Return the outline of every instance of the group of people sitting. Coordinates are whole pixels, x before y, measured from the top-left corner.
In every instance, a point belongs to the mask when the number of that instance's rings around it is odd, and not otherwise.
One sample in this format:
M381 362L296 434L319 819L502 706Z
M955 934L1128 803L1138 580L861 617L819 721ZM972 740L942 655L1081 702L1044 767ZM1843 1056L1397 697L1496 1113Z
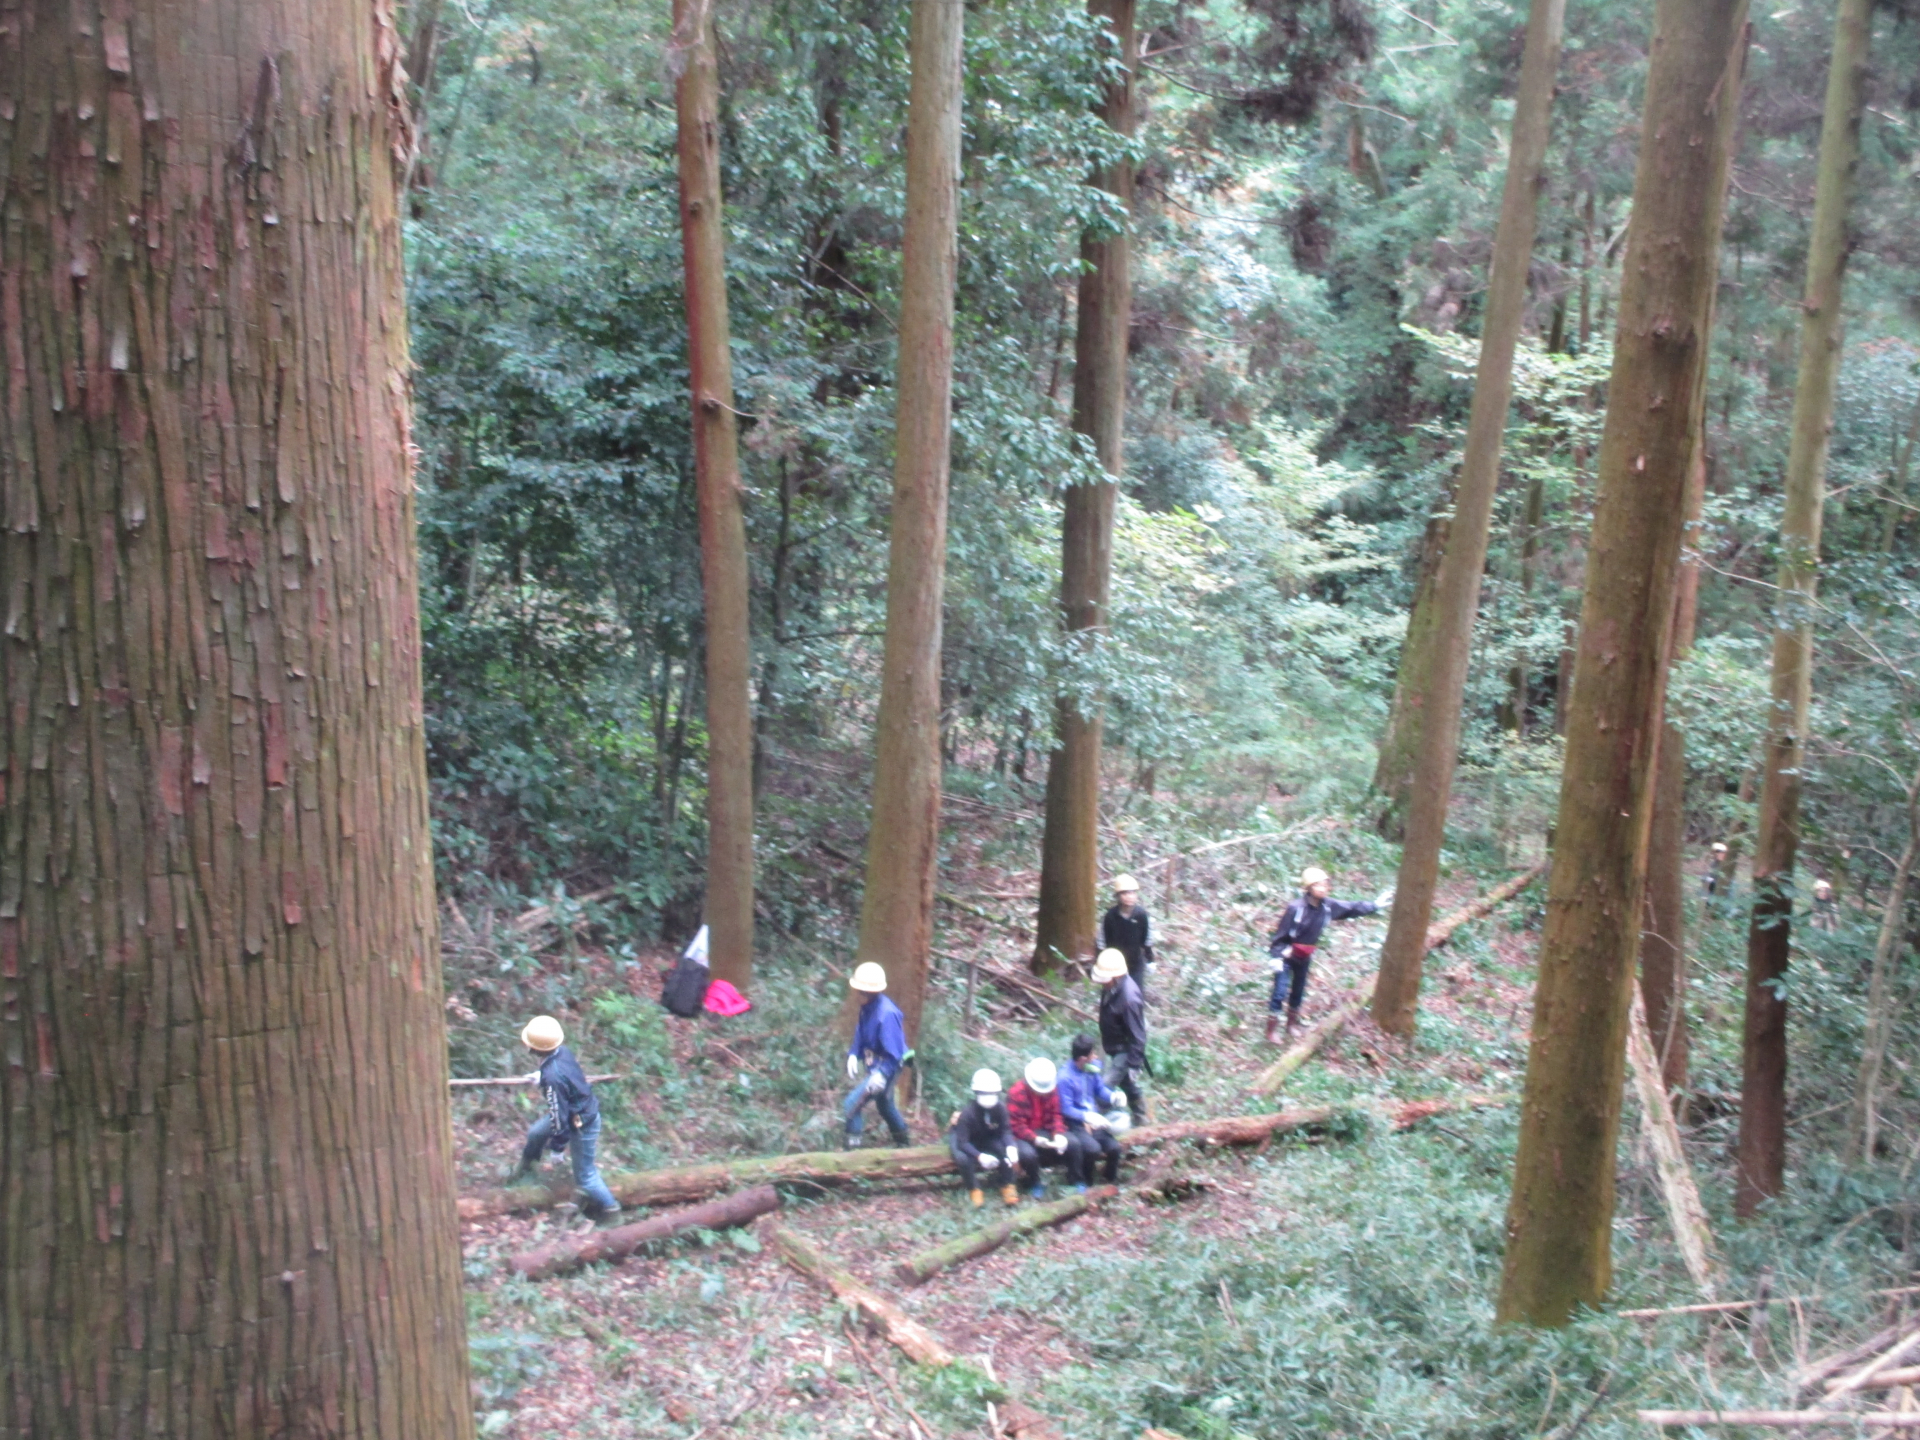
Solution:
M1117 1181L1121 1150L1114 1131L1131 1125L1130 1112L1115 1108L1115 1094L1104 1084L1095 1055L1093 1036L1077 1035L1065 1068L1042 1056L1028 1061L1022 1078L1003 1094L1000 1075L984 1067L971 1076L972 1098L953 1118L947 1142L976 1209L984 1204L986 1186L996 1181L1004 1204L1015 1205L1023 1188L1037 1199L1045 1195L1044 1168L1063 1168L1067 1183L1082 1194L1088 1190L1096 1164L1106 1185Z

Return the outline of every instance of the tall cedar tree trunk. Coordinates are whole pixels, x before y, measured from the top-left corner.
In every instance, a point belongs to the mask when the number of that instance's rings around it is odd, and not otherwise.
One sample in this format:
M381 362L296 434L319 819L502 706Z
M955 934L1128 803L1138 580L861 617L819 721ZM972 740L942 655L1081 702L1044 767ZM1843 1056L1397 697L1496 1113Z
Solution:
M882 681L877 723L873 804L857 959L885 966L891 995L904 1013L909 1044L919 1035L930 952L941 811L940 674L950 431L954 285L957 260L957 204L960 161L964 6L948 0L914 0L909 41L911 70L906 165L906 204L896 398L896 446Z
M1644 926L1639 943L1640 987L1651 1040L1666 1095L1673 1098L1687 1087L1690 1047L1685 1008L1687 984L1684 934L1685 868L1685 792L1686 758L1684 731L1663 715L1649 842ZM1704 502L1706 466L1704 439L1705 374L1697 381L1696 414L1691 433L1686 526L1673 615L1669 662L1683 658L1692 648L1696 624L1699 576L1697 533ZM1701 358L1704 362L1711 346L1702 346Z
M1414 723L1418 733L1414 779L1408 801L1406 833L1390 921L1372 1001L1373 1020L1391 1033L1409 1033L1413 1029L1458 743L1460 718L1511 391L1512 362L1523 319L1535 229L1539 174L1548 139L1552 99L1561 46L1565 0L1532 0L1520 75L1502 209L1489 276L1486 313L1464 454L1455 493L1454 515L1435 584L1430 666Z
M1379 804L1374 823L1381 836L1397 843L1405 839L1405 821L1419 745L1419 717L1423 712L1434 653L1433 635L1437 622L1437 581L1452 522L1452 494L1447 495L1443 512L1430 517L1424 530L1412 602L1387 722L1377 757L1373 786Z
M425 770L398 178L409 151L405 82L390 6L345 0L120 1L9 7L0 38L0 342L8 359L0 450L0 593L9 597L0 668L0 1161L0 1424L19 1437L471 1437Z
M1098 904L1098 833L1102 724L1096 701L1067 693L1057 701L1058 747L1050 758L1045 797L1045 823L1033 969L1043 973L1060 957L1079 963L1093 955ZM1075 346L1072 427L1091 442L1094 458L1109 477L1122 473L1131 291L1129 234L1123 230L1110 236L1083 240ZM1061 598L1068 634L1086 646L1108 626L1117 484L1109 482L1067 486L1064 497ZM1090 15L1111 28L1125 70L1107 87L1101 115L1120 134L1133 134L1134 0L1089 0ZM1122 161L1096 176L1094 181L1130 210L1134 180L1132 164Z
M1790 959L1793 881L1810 704L1813 645L1812 612L1819 560L1825 469L1841 335L1841 307L1847 246L1845 229L1858 155L1871 20L1871 0L1842 0L1838 6L1824 111L1800 341L1800 356L1788 452L1772 662L1770 714L1753 862L1754 899L1749 929L1741 1111L1737 1147L1736 1214L1746 1218L1783 1187L1786 1133L1787 1006L1783 989Z
M1746 38L1746 0L1661 0L1657 7L1606 417L1597 464L1597 488L1558 812L1556 844L1542 944L1498 1319L1561 1326L1578 1306L1599 1304L1609 1285L1615 1149L1622 1105L1629 1004L1641 923L1648 837L1696 403L1716 278L1728 145L1739 102Z
M679 174L697 493L705 606L706 702L708 729L708 868L706 904L712 976L745 991L751 986L754 913L753 752L748 573L730 362L720 171L716 42L708 0L675 0L674 17Z

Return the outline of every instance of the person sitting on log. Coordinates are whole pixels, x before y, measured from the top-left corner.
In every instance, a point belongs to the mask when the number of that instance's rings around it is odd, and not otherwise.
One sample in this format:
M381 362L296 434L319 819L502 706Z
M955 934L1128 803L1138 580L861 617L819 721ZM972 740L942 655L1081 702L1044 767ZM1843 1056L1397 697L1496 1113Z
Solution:
M1107 1057L1104 1079L1107 1085L1126 1094L1132 1124L1144 1124L1147 1111L1139 1077L1147 1071L1147 1042L1142 993L1129 974L1124 954L1111 947L1098 954L1090 977L1103 988L1099 1003L1099 1028L1102 1047Z
M846 1075L856 1083L843 1102L846 1150L861 1148L865 1106L871 1101L888 1128L895 1148L910 1144L909 1130L892 1094L899 1072L911 1054L906 1041L902 1010L884 994L887 982L883 967L871 961L857 965L849 982L852 989L868 996L860 1009L855 1033L846 1057Z
M1115 1096L1100 1077L1093 1036L1082 1034L1073 1039L1069 1063L1058 1071L1057 1096L1062 1117L1066 1124L1070 1151L1069 1178L1079 1192L1087 1192L1096 1158L1104 1164L1103 1184L1116 1184L1122 1152L1104 1112L1115 1104Z
M1390 890L1373 901L1343 901L1331 899L1329 877L1323 869L1309 866L1300 876L1301 894L1287 906L1269 943L1269 953L1275 963L1265 1036L1266 1043L1280 1043L1280 1018L1284 1004L1286 1035L1290 1038L1299 1031L1301 1010L1312 957L1327 922L1374 914L1393 898Z
M542 1087L547 1111L530 1129L518 1164L505 1183L510 1187L530 1177L547 1151L569 1151L576 1188L584 1199L580 1214L593 1218L619 1215L621 1207L599 1174L596 1159L601 1123L598 1104L584 1071L564 1042L564 1030L553 1016L535 1016L521 1031L522 1042L541 1059L540 1068L523 1078Z
M1100 926L1099 941L1101 948L1116 948L1125 957L1129 973L1140 989L1144 1000L1148 990L1148 970L1155 958L1151 937L1149 913L1139 903L1139 883L1131 874L1123 874L1113 881L1115 904L1104 914Z
M1012 1086L1007 1095L1006 1108L1024 1183L1035 1199L1044 1198L1043 1166L1066 1167L1069 1181L1078 1181L1077 1149L1071 1145L1056 1093L1057 1075L1053 1062L1043 1057L1031 1060L1025 1067L1023 1079Z
M1003 1180L1000 1191L1003 1202L1011 1207L1019 1202L1014 1182L1020 1159L1002 1100L1002 1087L999 1075L994 1070L982 1068L972 1076L972 1100L956 1115L949 1137L950 1150L967 1184L971 1203L976 1209L984 1204L984 1177L998 1174Z

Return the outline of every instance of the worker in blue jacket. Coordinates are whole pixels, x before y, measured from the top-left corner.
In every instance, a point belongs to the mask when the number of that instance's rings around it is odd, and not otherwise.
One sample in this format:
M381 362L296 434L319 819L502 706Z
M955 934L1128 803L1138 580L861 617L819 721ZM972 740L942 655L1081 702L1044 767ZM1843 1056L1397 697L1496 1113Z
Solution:
M856 1083L843 1102L846 1150L861 1148L865 1107L870 1101L887 1125L896 1148L910 1144L909 1130L892 1094L900 1072L911 1053L906 1041L903 1011L883 993L887 982L883 967L872 961L857 965L849 983L853 990L868 995L859 1013L855 1033L846 1058L847 1077Z
M1269 1001L1265 1039L1269 1043L1280 1043L1280 1018L1284 1004L1286 1033L1290 1038L1300 1028L1300 1016L1311 959L1327 923L1373 914L1394 898L1390 889L1372 901L1344 901L1331 899L1328 873L1318 867L1308 867L1300 876L1301 893L1285 908L1268 947L1274 963L1273 986Z
M597 1146L601 1128L599 1106L584 1071L564 1041L564 1032L556 1018L536 1015L522 1030L521 1041L541 1059L540 1069L524 1078L541 1086L547 1112L530 1129L519 1163L506 1182L512 1186L532 1174L546 1152L569 1151L576 1187L583 1198L581 1213L589 1217L618 1215L622 1210L597 1169Z
M1082 1194L1088 1190L1095 1161L1104 1163L1103 1183L1113 1184L1117 1182L1121 1151L1105 1113L1116 1104L1116 1096L1103 1080L1095 1053L1096 1041L1092 1035L1079 1034L1072 1041L1070 1061L1058 1071L1057 1090L1061 1113L1067 1129L1070 1148L1068 1176Z

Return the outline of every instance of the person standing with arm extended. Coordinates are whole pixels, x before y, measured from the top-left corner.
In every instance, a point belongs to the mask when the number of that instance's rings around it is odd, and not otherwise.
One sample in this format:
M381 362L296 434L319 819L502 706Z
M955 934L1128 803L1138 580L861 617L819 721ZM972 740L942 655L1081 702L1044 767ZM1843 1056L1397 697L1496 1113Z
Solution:
M910 1054L906 1041L903 1012L884 993L888 981L883 967L871 961L856 965L849 987L868 996L859 1013L855 1033L846 1056L846 1074L856 1084L843 1100L846 1150L860 1149L864 1125L864 1107L871 1102L889 1128L892 1143L898 1148L909 1144L909 1130L894 1098L894 1086Z
M1123 874L1115 879L1113 887L1116 902L1103 916L1100 927L1099 942L1101 949L1118 949L1125 958L1129 973L1146 999L1148 988L1148 970L1155 958L1151 939L1150 918L1147 911L1139 903L1139 883L1132 875Z
M1269 943L1269 953L1275 963L1265 1036L1267 1043L1280 1043L1280 1020L1284 1004L1286 1034L1290 1037L1299 1031L1301 1009L1312 958L1327 922L1374 914L1393 898L1390 890L1373 901L1344 901L1331 899L1328 873L1318 867L1309 867L1300 875L1301 894L1287 906Z
M1110 948L1102 951L1097 958L1090 977L1102 987L1099 1005L1099 1026L1102 1048L1107 1057L1104 1083L1126 1095L1132 1120L1136 1124L1145 1123L1147 1115L1139 1077L1147 1070L1147 1041L1142 992L1128 973L1125 957L1119 950Z
M511 1186L531 1175L547 1152L569 1150L576 1187L585 1200L580 1213L590 1217L616 1216L622 1209L598 1173L596 1158L601 1126L597 1100L581 1066L564 1042L564 1032L556 1018L536 1015L522 1030L521 1041L542 1060L539 1069L526 1077L542 1089L547 1113L530 1128L520 1161L506 1183Z
M949 1149L967 1184L971 1203L976 1209L984 1204L983 1178L995 1174L1002 1176L1001 1197L1006 1206L1017 1205L1018 1197L1015 1185L1019 1156L1002 1099L1002 1086L998 1073L984 1068L976 1071L971 1080L972 1100L956 1115L949 1137Z
M1088 1190L1096 1157L1104 1163L1103 1184L1117 1183L1121 1152L1104 1112L1114 1104L1114 1096L1101 1078L1094 1052L1096 1042L1091 1035L1080 1034L1072 1041L1070 1061L1058 1071L1057 1093L1070 1145L1079 1150L1078 1162L1068 1170L1078 1191Z

